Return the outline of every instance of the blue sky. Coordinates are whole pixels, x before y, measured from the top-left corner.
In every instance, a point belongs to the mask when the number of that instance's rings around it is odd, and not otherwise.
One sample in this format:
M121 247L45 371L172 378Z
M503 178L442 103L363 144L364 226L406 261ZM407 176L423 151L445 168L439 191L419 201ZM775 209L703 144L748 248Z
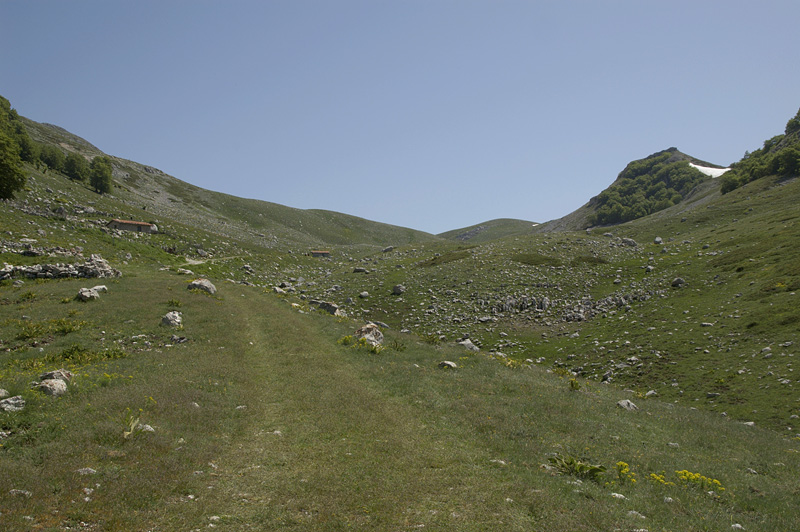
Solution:
M0 5L0 92L25 117L62 126L110 154L157 167L180 179L211 190L303 208L321 208L436 233L499 218L517 218L541 222L568 214L608 186L629 161L674 146L693 156L726 166L782 130L800 106L800 1L654 1L642 0L482 1L460 0L125 1L1 0Z

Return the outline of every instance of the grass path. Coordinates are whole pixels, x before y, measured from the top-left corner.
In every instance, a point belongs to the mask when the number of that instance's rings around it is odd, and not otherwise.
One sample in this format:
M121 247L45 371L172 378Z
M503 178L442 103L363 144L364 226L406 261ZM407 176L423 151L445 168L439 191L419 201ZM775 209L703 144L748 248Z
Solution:
M486 515L486 502L482 500L477 514L469 500L479 501L487 496L486 484L497 483L497 467L492 467L485 449L431 424L419 407L390 396L374 382L366 379L358 364L368 353L346 350L333 343L335 323L324 317L308 318L266 307L263 312L252 313L251 300L232 298L239 316L250 316L239 333L253 387L246 404L247 422L231 444L231 449L218 461L210 511L234 529L273 527L326 530L351 528L400 529L422 525L452 527L458 522L461 529L481 529L497 519L506 503L502 497L494 503L496 515Z

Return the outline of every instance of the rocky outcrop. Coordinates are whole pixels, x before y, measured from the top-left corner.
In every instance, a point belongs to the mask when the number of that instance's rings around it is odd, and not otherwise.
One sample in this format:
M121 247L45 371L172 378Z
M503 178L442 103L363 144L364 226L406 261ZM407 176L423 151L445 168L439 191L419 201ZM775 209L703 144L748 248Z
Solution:
M370 345L377 346L383 344L384 336L377 325L373 323L369 323L355 331L354 336L357 338L364 338Z
M16 412L20 411L24 409L26 403L22 396L14 396L6 399L0 400L0 410L7 412Z
M174 328L180 328L182 325L182 314L177 311L171 311L162 317L161 323L162 325Z
M90 259L81 264L66 264L62 263L50 264L39 264L27 266L16 266L4 263L4 267L0 270L0 280L5 280L17 276L38 279L75 278L112 278L121 276L121 272L111 267L107 261L98 255L92 255Z
M187 288L191 290L200 290L206 292L211 295L216 294L217 289L213 283L207 279L202 278L191 281Z

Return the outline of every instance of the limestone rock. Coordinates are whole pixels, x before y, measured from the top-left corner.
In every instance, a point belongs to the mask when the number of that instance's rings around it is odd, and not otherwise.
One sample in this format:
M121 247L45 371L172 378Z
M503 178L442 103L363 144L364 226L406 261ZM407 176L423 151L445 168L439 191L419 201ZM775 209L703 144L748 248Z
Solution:
M671 286L674 287L678 288L683 286L686 282L683 278L677 277L672 281Z
M191 290L195 289L204 291L212 295L216 294L217 289L213 283L207 279L200 278L193 281L189 284L187 288Z
M473 352L477 352L480 351L479 347L474 344L470 339L465 339L460 341L457 343L463 346L468 350Z
M99 295L97 291L91 288L82 288L78 291L77 298L84 302L92 300L99 299Z
M73 375L71 372L63 368L49 372L43 374L39 376L40 381L53 379L57 380L61 380L65 382L69 382L72 379Z
M617 402L617 406L626 410L630 411L634 411L638 410L638 407L631 401L627 399L622 400Z
M66 394L67 390L67 384L65 381L58 379L47 379L33 385L33 387L46 394L52 396L60 396Z
M8 397L10 395L8 391L4 389L0 388L0 399L4 399Z
M369 323L355 331L354 336L357 338L365 338L370 345L377 346L383 344L384 337L378 326L373 323Z
M23 410L26 404L24 399L20 396L14 396L6 399L0 400L0 409L9 412L17 412Z
M177 328L182 327L182 314L177 311L171 311L162 317L161 324L167 326Z
M457 366L454 362L445 360L445 361L440 362L438 365L439 368L444 369L455 369L458 367Z
M324 311L332 315L337 316L347 316L336 304L330 302L320 301L317 302L319 309Z
M399 295L403 294L406 290L405 286L401 284L400 284L393 286L392 293L394 295Z

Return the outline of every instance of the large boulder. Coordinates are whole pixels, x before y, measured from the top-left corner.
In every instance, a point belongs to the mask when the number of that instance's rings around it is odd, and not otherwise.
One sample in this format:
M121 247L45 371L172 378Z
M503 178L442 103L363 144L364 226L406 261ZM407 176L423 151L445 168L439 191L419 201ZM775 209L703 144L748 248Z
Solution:
M201 290L213 295L215 294L217 290L213 283L207 279L200 278L193 281L189 284L187 288L191 290L194 289Z
M46 379L34 384L33 388L37 389L50 396L60 396L66 394L67 390L67 384L65 381L58 379Z
M73 376L71 372L63 368L45 373L39 376L41 381L54 379L61 380L65 382L69 382Z
M20 396L15 396L6 399L0 400L0 410L7 412L17 412L23 410L26 404L24 399Z
M474 344L471 340L467 338L457 342L468 350L473 352L477 352L480 351L479 347Z
M78 292L77 297L80 301L85 301L83 302L99 299L99 294L95 289L91 288L81 288Z
M369 323L355 331L354 336L357 338L364 338L370 345L377 346L383 344L384 337L378 326L373 323Z
M162 317L161 323L163 325L175 328L180 328L182 325L182 314L177 311L171 311Z
M617 406L626 410L630 411L634 411L638 410L638 407L631 401L627 399L625 399L617 402Z
M318 308L326 312L335 316L347 316L336 304L330 302L320 301L318 304Z

